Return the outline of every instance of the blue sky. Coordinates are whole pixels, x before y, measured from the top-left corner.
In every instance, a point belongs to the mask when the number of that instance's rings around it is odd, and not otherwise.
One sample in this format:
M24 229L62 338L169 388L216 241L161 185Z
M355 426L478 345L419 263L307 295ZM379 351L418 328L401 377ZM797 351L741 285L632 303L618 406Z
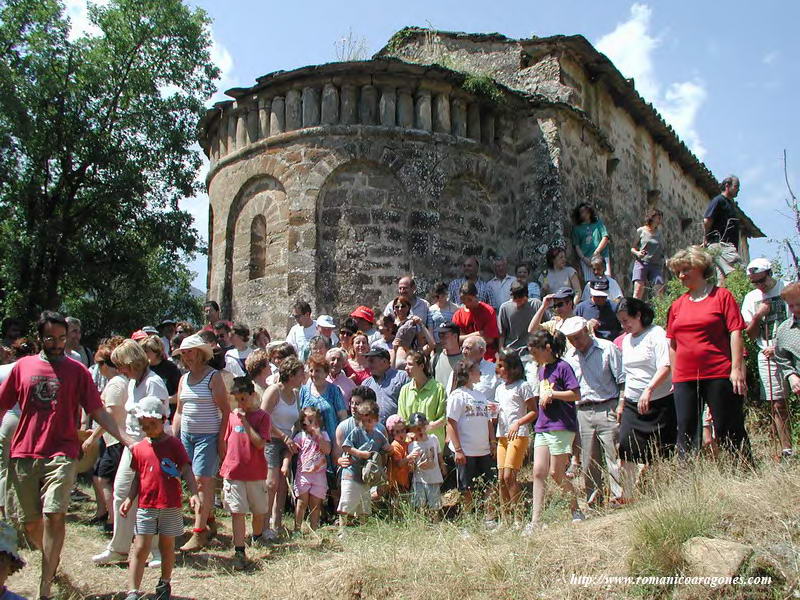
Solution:
M732 172L741 177L740 205L772 240L797 237L787 210L782 158L784 148L788 151L790 180L797 195L800 191L800 122L796 109L800 86L800 39L795 32L800 16L800 3L790 0L755 3L738 0L724 2L691 2L684 0L638 2L572 0L568 2L529 0L481 2L475 0L378 2L350 1L279 2L250 0L205 0L192 2L206 10L213 19L214 59L223 71L220 89L252 85L261 74L336 60L335 43L350 32L363 41L371 54L379 49L397 29L410 25L469 32L499 32L511 37L581 34L612 59L625 76L635 78L638 91L656 106L719 179ZM207 236L207 198L200 197L185 201L184 207L195 215L198 231ZM751 255L785 259L785 253L777 242L758 240L751 243ZM85 22L85 0L65 0L78 30ZM196 287L205 288L205 256L191 263L197 274Z

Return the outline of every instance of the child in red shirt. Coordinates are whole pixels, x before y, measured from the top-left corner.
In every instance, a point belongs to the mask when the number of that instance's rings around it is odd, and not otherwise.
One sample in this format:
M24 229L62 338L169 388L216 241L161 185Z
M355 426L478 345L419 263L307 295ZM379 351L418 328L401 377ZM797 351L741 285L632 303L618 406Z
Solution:
M259 407L253 381L247 376L234 378L231 392L237 403L237 408L231 412L225 435L227 451L219 474L224 478L223 493L225 504L231 514L234 550L234 569L243 570L248 565L245 554L246 516L249 512L252 516L252 541L259 544L263 531L265 516L268 511L266 482L267 466L264 449L267 440L271 440L271 416Z
M121 505L120 512L123 517L127 515L135 498L139 495L139 506L136 516L134 545L128 573L129 591L126 600L140 600L144 595L139 591L153 536L157 534L161 556L161 577L156 587L155 600L169 600L171 593L170 580L175 561L175 537L183 533L181 476L185 481L191 494L189 502L192 510L197 510L200 503L196 481L191 469L191 463L182 442L164 431L166 419L161 399L151 396L141 399L136 409L136 415L142 430L147 437L131 448L131 466L134 476L128 497Z

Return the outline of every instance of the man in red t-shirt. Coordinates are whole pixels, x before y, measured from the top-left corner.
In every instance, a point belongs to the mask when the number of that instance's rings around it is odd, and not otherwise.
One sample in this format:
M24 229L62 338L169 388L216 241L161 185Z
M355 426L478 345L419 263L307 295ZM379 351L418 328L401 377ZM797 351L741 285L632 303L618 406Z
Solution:
M461 285L459 292L463 306L453 314L452 322L460 327L461 333L459 340L461 344L469 337L478 335L485 340L487 348L484 359L494 362L498 348L497 343L499 336L499 332L496 313L492 306L486 303L478 301L478 292L475 283L467 281Z
M77 437L82 408L107 432L127 446L133 442L120 431L114 419L104 409L93 379L86 367L65 355L68 326L66 320L58 313L44 311L37 324L42 351L39 355L22 358L15 364L8 377L0 387L0 420L6 411L19 404L20 408L19 424L11 442L8 479L18 498L22 520L29 537L42 552L42 565L38 597L49 597L52 580L58 565L65 535L65 517L70 501L70 492L76 477L77 461L82 447Z

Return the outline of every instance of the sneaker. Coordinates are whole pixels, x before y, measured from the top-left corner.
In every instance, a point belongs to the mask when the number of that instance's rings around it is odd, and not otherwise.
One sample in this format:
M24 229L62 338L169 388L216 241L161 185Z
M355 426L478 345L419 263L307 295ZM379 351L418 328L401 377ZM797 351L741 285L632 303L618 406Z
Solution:
M233 558L233 569L237 571L242 571L247 569L248 563L246 556L243 552L235 552Z
M145 595L137 591L130 591L125 598L125 600L141 600Z
M576 510L572 511L572 522L574 523L578 523L583 521L587 519L586 518L583 512L579 510Z
M580 465L576 463L571 462L565 472L565 476L569 479L575 478L578 474L580 470Z
M263 532L262 535L256 536L251 536L251 541L250 543L251 547L264 548L269 544L269 541L265 538Z
M590 509L594 509L598 507L602 502L602 498L601 498L599 489L595 489L590 495L587 500L587 505Z
M160 568L162 563L162 561L160 557L156 558L157 557L152 557L147 563L147 567L152 568Z
M106 550L101 553L92 557L92 561L97 565L101 565L125 562L128 560L128 555L109 550Z
M278 534L272 529L265 529L263 532L261 537L268 543L275 542L278 538Z
M781 460L785 460L790 459L794 457L794 454L793 449L787 448L782 450L781 455Z
M159 579L158 583L156 586L155 591L154 600L170 600L171 596L171 583Z
M183 552L193 552L201 549L208 545L208 530L204 530L200 532L193 531L191 536L189 539L179 550Z

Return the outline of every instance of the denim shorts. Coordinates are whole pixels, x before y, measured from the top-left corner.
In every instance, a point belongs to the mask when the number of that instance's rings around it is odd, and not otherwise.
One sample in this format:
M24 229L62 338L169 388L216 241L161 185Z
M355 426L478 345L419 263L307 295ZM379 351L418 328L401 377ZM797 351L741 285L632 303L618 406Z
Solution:
M181 441L190 459L192 466L192 471L196 477L214 477L217 473L219 466L218 447L217 443L218 439L218 434L214 433L210 434L192 434L181 430Z
M645 264L635 259L631 281L641 281L656 285L664 285L664 280L662 268L660 264L649 263Z

